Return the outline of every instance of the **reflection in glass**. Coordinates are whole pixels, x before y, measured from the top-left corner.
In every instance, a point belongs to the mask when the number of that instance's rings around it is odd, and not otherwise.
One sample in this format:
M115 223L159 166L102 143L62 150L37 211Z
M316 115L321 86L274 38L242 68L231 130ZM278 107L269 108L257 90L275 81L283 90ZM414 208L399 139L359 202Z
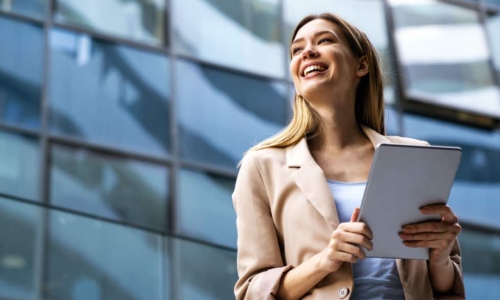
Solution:
M500 92L493 79L493 73L489 63L490 53L484 29L480 22L478 13L472 10L441 2L420 0L414 1L390 0L394 16L396 45L400 56L400 61L403 67L407 95L411 98L444 106L491 116L500 117Z
M177 208L176 219L177 225L176 230L180 234L186 235L220 245L236 248L236 240L237 236L235 224L236 219L231 196L234 189L235 180L233 180L198 172L186 170L181 170L179 174L179 187L178 191L179 199L176 206Z
M500 235L496 235L468 229L464 228L459 237L463 260L464 279L466 288L466 296L471 299L496 300L500 295Z
M105 300L164 300L163 286L167 280L164 273L165 269L162 250L163 242L161 235L146 232L128 227L90 219L62 212L50 211L49 216L49 237L47 243L46 280L44 287L45 298L52 299L78 300L82 299Z
M169 99L170 95L169 84L169 59L163 55L144 52L130 48L91 39L88 35L78 34L60 30L53 30L50 37L51 51L50 114L50 127L52 132L109 146L166 157L169 150Z
M40 126L40 109L43 50L43 32L41 28L35 25L27 24L0 17L0 65L0 121L6 123L31 128L36 128Z
M38 18L44 18L46 9L49 0L0 0L0 10L8 12L12 12L33 17Z
M180 129L180 150L183 158L235 168L244 152L261 140L278 132L285 124L287 120L287 107L290 103L287 99L287 88L284 84L264 81L228 73L182 61L176 64L178 75L176 81L176 85L178 96L178 105L177 116Z
M37 140L19 135L0 131L0 192L6 194L32 200L38 200L39 168L39 149Z
M395 107L387 105L386 107L385 105L385 118L386 134L388 135L392 135L401 136L402 134L399 122L401 121L399 120L400 116L398 111Z
M58 22L78 26L105 33L115 35L122 38L133 39L151 44L162 45L165 41L165 0L150 0L146 1L134 0L122 1L124 0L58 0L55 12L55 20Z
M190 299L207 300L234 299L233 287L238 277L236 269L236 253L206 246L181 240L173 240L175 252L173 261L175 270L174 277L178 281L177 286L178 296L176 300Z
M500 219L497 212L500 211L500 166L500 131L490 132L421 117L410 115L404 115L404 121L405 135L427 141L433 145L458 146L462 148L462 158L449 199L449 203L461 220L478 224L500 228Z
M168 204L168 179L169 173L166 167L143 162L134 161L61 146L53 146L51 154L52 156L50 197L52 204L108 218L148 227L163 231L167 230L166 216Z
M5 299L34 299L36 294L34 283L35 283L34 272L36 263L35 260L35 245L37 238L41 220L41 209L35 206L0 197L0 298Z
M281 42L281 37L279 13L280 8L278 0L173 0L174 36L174 45L176 50L184 54L191 55L203 60L270 76L284 77L285 73L284 63L285 61L283 44Z

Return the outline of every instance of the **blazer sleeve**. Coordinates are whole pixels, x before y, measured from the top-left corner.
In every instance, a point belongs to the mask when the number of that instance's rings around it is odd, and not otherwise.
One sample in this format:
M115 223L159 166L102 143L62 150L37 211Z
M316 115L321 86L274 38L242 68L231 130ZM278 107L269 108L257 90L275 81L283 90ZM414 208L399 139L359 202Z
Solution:
M278 242L276 230L273 222L269 200L261 173L258 168L253 153L249 153L243 159L237 179L233 196L233 203L237 217L236 221L238 236L237 246L238 250L237 259L237 268L239 277L234 289L237 300L265 299L274 300L282 277L293 266L284 266Z
M455 276L453 285L451 291L445 294L434 293L434 299L465 299L465 290L463 278L461 259L461 252L458 240L455 240L454 245L450 254L450 258L452 262L455 272Z

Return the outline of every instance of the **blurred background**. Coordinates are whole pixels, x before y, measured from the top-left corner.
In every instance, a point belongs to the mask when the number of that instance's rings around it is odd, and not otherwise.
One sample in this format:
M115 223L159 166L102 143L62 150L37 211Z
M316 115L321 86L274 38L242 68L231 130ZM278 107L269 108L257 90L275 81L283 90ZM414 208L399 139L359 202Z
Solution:
M231 199L240 158L246 149L280 130L290 118L293 89L288 72L288 42L294 26L305 14L327 12L339 14L366 32L381 54L387 79L386 92L388 134L414 137L434 144L460 146L464 150L461 164L449 201L464 226L460 238L468 299L500 299L500 93L499 84L500 56L500 0L437 1L425 0L20 0L0 0L0 300L99 300L234 299L233 286L237 278L235 216Z

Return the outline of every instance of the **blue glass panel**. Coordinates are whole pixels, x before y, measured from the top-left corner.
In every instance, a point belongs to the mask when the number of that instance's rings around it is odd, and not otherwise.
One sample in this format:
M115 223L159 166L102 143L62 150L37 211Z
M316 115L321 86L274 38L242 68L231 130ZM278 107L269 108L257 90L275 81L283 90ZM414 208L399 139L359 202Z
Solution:
M161 156L167 156L169 145L169 99L170 95L169 84L169 59L163 55L145 52L126 47L95 40L86 35L58 30L53 30L50 37L51 51L50 113L50 128L51 132L109 146Z
M41 88L43 61L43 32L41 28L37 26L7 19L0 16L0 121L10 124L31 128L36 128L40 126L40 110Z
M400 119L400 115L396 107L390 106L386 106L385 109L385 119L386 131L387 135L394 135L398 136L402 135L400 125L399 126Z
M6 194L32 200L38 199L40 157L39 156L39 148L37 140L19 135L0 131L0 192Z
M464 229L460 235L460 241L462 253L464 278L466 289L466 295L468 299L497 300L500 295L500 235L482 232L468 229Z
M224 246L236 248L236 242L237 236L235 222L236 224L236 217L232 202L231 196L234 189L235 180L225 178L203 173L186 170L181 170L179 174L179 187L178 191L179 199L176 205L176 231L181 234L204 240Z
M289 104L287 88L285 84L260 80L224 72L179 60L176 65L178 75L176 81L178 102L177 109L177 120L180 132L180 149L182 157L187 159L229 167L234 169L246 150L261 140L278 132L285 124L287 120L287 112Z
M37 18L43 18L45 15L47 5L49 0L0 0L0 10L21 14Z
M461 220L500 228L500 219L497 214L500 209L500 165L500 131L485 131L468 127L421 117L410 115L404 115L404 122L405 134L410 137L426 140L433 145L443 145L458 146L462 148L462 158L449 199L449 203Z
M176 287L178 294L177 300L191 299L204 300L234 299L233 287L238 277L236 269L236 253L177 239L173 241L175 253L173 262L176 272L172 274L177 282Z
M39 263L35 259L36 240L39 238L39 231L42 211L39 207L15 201L0 197L0 298L5 299L35 299L35 266Z
M174 44L175 49L183 54L192 55L200 59L223 65L271 76L285 77L285 48L281 42L280 17L280 9L279 0L173 0Z
M51 153L52 157L50 199L53 204L88 213L152 228L163 231L167 231L167 224L166 219L168 203L168 179L169 173L167 167L142 162L119 158L61 146L53 146Z
M167 266L163 254L163 247L164 243L161 235L150 233L124 226L117 225L60 212L50 211L49 216L49 237L47 243L46 279L44 286L44 296L49 299L79 300L83 299L102 300L164 300L164 286L168 279L165 272Z
M56 22L82 27L101 32L118 36L122 38L133 39L151 44L160 45L164 43L166 34L165 19L165 0L150 0L146 1L136 0L87 0L83 1L79 0L58 0L55 11L55 18Z

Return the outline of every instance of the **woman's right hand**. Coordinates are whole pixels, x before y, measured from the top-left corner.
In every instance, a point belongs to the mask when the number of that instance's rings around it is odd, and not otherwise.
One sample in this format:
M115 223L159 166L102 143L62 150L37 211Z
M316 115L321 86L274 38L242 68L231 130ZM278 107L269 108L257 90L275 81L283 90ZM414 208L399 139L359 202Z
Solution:
M371 241L373 235L366 223L360 222L356 222L359 214L359 208L356 208L351 217L351 222L341 223L333 232L328 247L324 250L321 261L322 267L329 272L334 272L338 270L344 261L345 262L356 263L359 259L363 260L366 256L365 252L361 249L360 245L369 250L373 250L373 245Z

